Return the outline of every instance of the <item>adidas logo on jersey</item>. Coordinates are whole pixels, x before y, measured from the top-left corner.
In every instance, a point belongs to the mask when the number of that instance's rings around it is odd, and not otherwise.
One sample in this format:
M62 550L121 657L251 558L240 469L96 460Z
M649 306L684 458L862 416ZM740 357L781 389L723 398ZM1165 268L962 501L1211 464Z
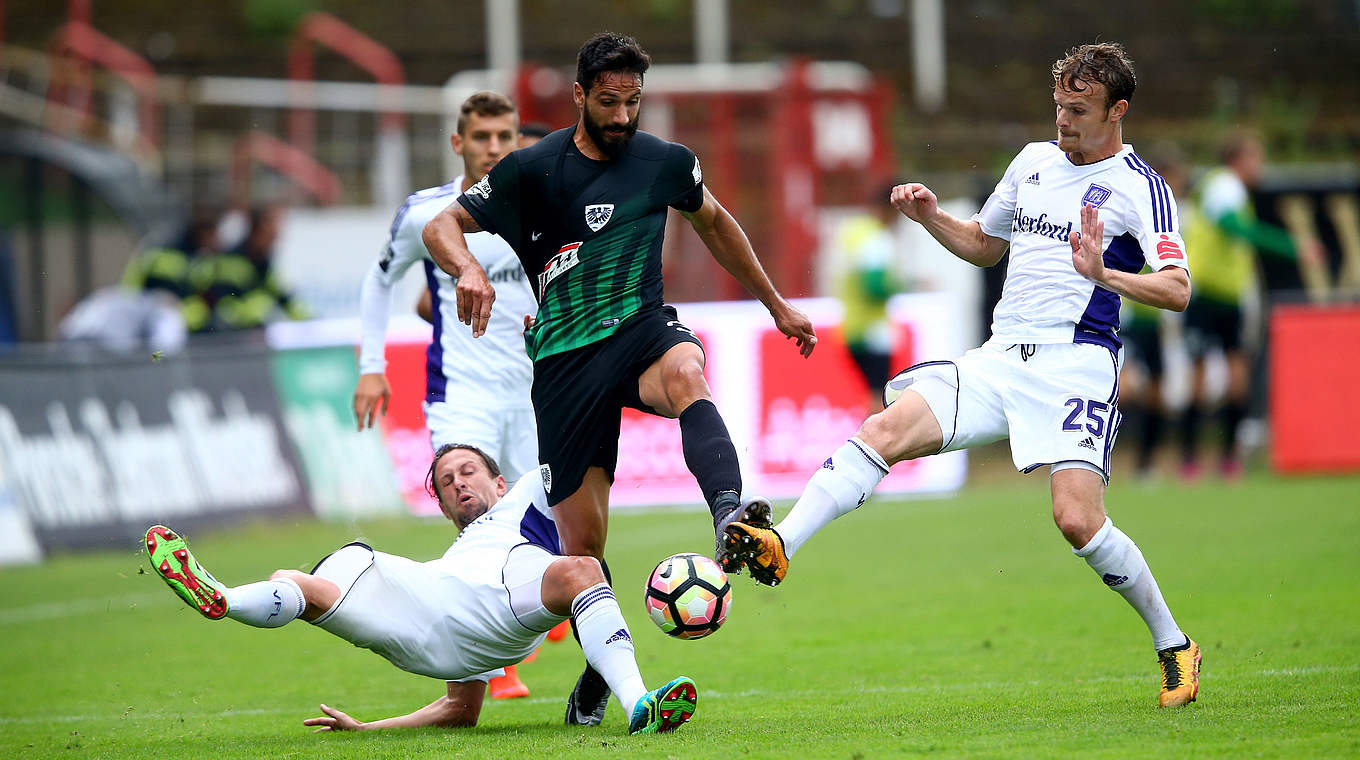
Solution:
M1096 448L1092 438L1088 436L1079 443L1078 446L1095 452Z
M1039 173L1037 171L1025 180L1026 185L1027 184L1037 185L1036 186L1040 185Z

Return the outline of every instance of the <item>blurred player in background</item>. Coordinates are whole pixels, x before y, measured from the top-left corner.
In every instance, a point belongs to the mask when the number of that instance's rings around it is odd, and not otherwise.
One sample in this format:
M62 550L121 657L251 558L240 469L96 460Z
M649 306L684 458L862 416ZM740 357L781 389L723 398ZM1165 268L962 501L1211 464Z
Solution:
M517 149L527 147L534 144L552 131L549 127L540 122L533 122L519 125L517 144ZM433 316L431 292L428 288L420 293L416 306L417 315L427 322L433 323Z
M1164 333L1167 329L1164 310L1126 298L1121 305L1119 334L1125 349L1119 375L1118 404L1135 439L1136 452L1135 473L1140 481L1146 482L1155 478L1155 455L1165 431L1167 414L1163 397L1164 361ZM1183 155L1174 145L1159 145L1149 156L1149 164L1163 179L1177 202L1178 221L1181 229L1189 228L1195 216L1193 205L1180 202L1188 196L1189 174Z
M468 247L467 235L484 230L503 236L535 279L539 310L525 341L533 361L533 404L538 423L540 472L568 555L604 556L610 489L616 463L621 410L625 406L679 421L684 457L710 508L717 537L729 522L742 517L741 476L736 451L703 375L705 357L698 339L663 301L661 251L668 208L684 214L717 261L768 308L777 327L808 356L816 343L810 320L776 292L740 226L704 186L699 161L688 148L637 130L644 76L651 60L633 38L605 32L588 40L579 52L573 94L579 122L509 156L426 225L424 241L440 267L458 278L458 316L479 336L486 330L501 286L488 278ZM567 722L599 722L606 704L588 670L569 701ZM767 525L768 511L744 519Z
M323 716L303 721L321 731L427 726L468 727L477 723L489 679L501 668L520 661L540 644L549 629L569 615L576 619L587 658L604 676L630 716L629 734L673 731L693 714L697 695L692 681L682 676L649 693L642 683L629 630L598 562L590 557L560 557L558 539L540 480L527 477L510 491L494 460L472 445L441 446L432 462L426 486L446 517L459 527L457 539L440 559L421 563L352 542L326 557L309 573L280 569L264 581L229 588L201 567L180 535L159 524L146 532L150 565L185 602L211 620L230 618L254 627L277 628L299 617L357 646L370 649L403 670L448 681L446 695L409 714L366 723L322 703Z
M728 550L745 561L755 578L772 586L784 579L790 557L823 526L863 504L895 462L1010 438L1014 464L1024 472L1049 467L1054 521L1075 552L1138 612L1150 630L1162 672L1161 706L1181 705L1196 699L1201 650L1177 625L1140 550L1106 515L1104 500L1111 448L1121 418L1115 406L1119 364L1118 311L1121 296L1164 309L1184 310L1191 286L1173 198L1165 183L1122 140L1121 126L1137 81L1130 60L1118 43L1076 46L1052 66L1058 140L1028 144L1013 161L979 213L965 222L940 209L934 192L915 182L893 189L891 203L960 258L979 266L993 266L1011 248L1003 295L995 310L990 340L956 360L927 362L905 370L890 381L886 409L865 421L856 435L824 462L789 515L774 530L738 523L727 528ZM1154 271L1140 275L1146 261Z
M531 146L552 132L553 130L545 124L541 122L530 122L521 125L519 131L518 147L523 148Z
M1249 343L1245 338L1243 305L1257 287L1255 253L1319 263L1325 255L1317 239L1295 241L1285 229L1257 220L1249 193L1262 178L1265 154L1258 136L1243 131L1227 141L1222 152L1222 165L1201 179L1196 197L1199 214L1194 224L1186 224L1186 236L1196 251L1196 288L1185 314L1186 341L1194 366L1191 401L1181 419L1182 476L1191 480L1201 475L1197 446L1203 412L1211 407L1204 381L1205 356L1216 347L1222 351L1228 367L1228 384L1220 409L1223 440L1220 473L1229 478L1241 476L1243 469L1237 436L1246 412L1251 389Z
M456 325L455 280L433 264L420 235L427 221L484 176L502 158L517 147L517 112L511 100L494 92L478 92L463 102L451 144L454 151L463 158L465 174L442 186L413 193L397 212L383 254L365 276L360 295L362 342L359 360L360 377L354 393L353 406L359 430L373 426L380 409L385 414L391 389L385 377L384 347L393 285L414 264L421 263L431 302L432 337L426 360L427 385L423 407L433 449L452 443L471 443L503 463L506 478L512 483L537 466L537 445L530 394L532 368L524 350L523 319L537 308L519 260L503 239L487 232L468 237L470 250L503 296L489 320L488 334L480 342ZM525 697L530 693L512 666L490 686L493 698Z
M877 412L881 407L881 391L891 374L891 361L894 344L893 326L887 311L888 300L897 292L893 271L896 243L891 229L899 217L895 208L884 200L890 195L892 185L874 193L865 210L845 220L837 231L837 246L842 256L840 270L836 284L836 294L843 307L842 333L850 354L868 387L870 396L869 412Z

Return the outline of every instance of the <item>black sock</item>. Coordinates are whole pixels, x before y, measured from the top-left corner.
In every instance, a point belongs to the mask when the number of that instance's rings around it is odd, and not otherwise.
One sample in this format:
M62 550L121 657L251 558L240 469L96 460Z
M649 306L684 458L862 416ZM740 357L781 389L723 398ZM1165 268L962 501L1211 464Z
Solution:
M1150 409L1141 409L1142 418L1140 422L1141 432L1138 453L1138 470L1146 471L1151 469L1156 448L1161 438L1164 425L1164 418L1160 410Z
M1197 403L1193 402L1185 408L1181 418L1181 436L1182 458L1184 463L1193 463L1197 457L1196 446L1200 415L1200 411Z
M682 448L687 466L698 482L704 497L713 513L718 494L726 490L740 495L741 487L741 476L736 451L724 422L712 401L701 399L683 410L679 416L682 438Z
M1225 459L1235 459L1238 454L1237 446L1238 432L1246 412L1246 406L1240 402L1228 401L1224 405L1220 412L1223 428L1224 442L1223 455Z

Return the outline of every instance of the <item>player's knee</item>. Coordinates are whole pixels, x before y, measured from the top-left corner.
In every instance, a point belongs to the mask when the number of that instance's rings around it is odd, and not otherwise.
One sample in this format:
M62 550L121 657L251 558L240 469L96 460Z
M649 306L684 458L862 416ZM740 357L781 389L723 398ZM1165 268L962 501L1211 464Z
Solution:
M681 411L692 402L710 396L708 385L703 374L703 367L697 360L687 359L676 364L666 375L667 394L677 411Z
M563 564L563 581L573 594L592 586L605 582L605 578L601 564L594 556L578 556L565 558L559 561Z
M1086 545L1103 524L1104 520L1103 510L1093 509L1077 500L1069 499L1055 498L1053 505L1053 518L1056 526L1067 540L1074 546L1079 547Z
M269 580L274 581L272 580L290 579L302 585L301 577L310 577L306 574L292 569L278 569L269 575Z

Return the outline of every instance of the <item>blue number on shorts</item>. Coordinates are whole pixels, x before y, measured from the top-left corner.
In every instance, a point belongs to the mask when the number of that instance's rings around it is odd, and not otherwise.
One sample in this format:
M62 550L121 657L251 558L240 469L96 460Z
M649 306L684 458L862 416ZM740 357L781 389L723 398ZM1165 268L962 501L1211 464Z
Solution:
M1062 426L1062 431L1081 431L1081 425L1076 422L1077 418L1083 412L1084 400L1078 397L1072 397L1064 402L1064 406L1073 406L1072 410L1068 415Z
M1106 420L1104 416L1110 408L1110 403L1082 399L1078 397L1071 397L1065 401L1063 405L1072 407L1062 426L1062 431L1077 432L1082 431L1082 425L1076 421L1084 410L1089 421L1085 424L1085 429L1092 435L1098 438L1103 436L1106 428Z
M1098 438L1103 436L1105 429L1105 418L1102 416L1098 416L1097 412L1102 415L1108 411L1110 407L1108 403L1091 400L1087 402L1087 417L1091 421L1087 423L1086 428L1092 435Z

